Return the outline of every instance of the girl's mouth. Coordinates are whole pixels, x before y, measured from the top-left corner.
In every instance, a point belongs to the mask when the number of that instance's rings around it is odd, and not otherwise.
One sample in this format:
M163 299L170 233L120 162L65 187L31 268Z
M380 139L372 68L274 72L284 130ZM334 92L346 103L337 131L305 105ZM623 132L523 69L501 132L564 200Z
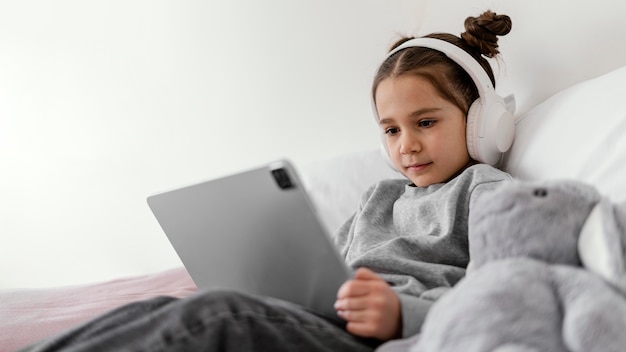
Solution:
M421 164L412 164L407 166L407 170L411 172L420 172L432 164L430 163L425 163Z

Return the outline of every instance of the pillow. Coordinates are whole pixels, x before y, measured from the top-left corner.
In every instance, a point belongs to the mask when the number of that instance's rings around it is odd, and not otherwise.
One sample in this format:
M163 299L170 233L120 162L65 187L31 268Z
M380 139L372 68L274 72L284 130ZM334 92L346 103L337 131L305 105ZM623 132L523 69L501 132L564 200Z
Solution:
M379 180L391 178L402 178L403 176L389 167L379 149L374 149L337 156L300 166L302 182L310 194L319 216L328 232L332 234L352 215L356 212L364 192Z
M626 201L626 131L626 107L625 103L626 81L626 65L599 77L577 84L554 95L519 118L516 130L516 138L511 149L504 158L502 168L516 178L524 180L574 179L589 183L597 187L600 192L614 201Z

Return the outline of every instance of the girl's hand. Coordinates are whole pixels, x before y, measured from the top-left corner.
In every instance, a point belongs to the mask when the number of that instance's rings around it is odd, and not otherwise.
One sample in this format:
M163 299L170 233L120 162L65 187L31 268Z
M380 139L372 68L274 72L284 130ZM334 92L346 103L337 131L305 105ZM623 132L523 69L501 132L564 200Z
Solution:
M339 316L347 321L347 330L356 336L377 338L384 341L401 336L401 310L399 298L384 279L374 272L365 268L359 268L356 272L354 278L345 282L340 288L335 306Z

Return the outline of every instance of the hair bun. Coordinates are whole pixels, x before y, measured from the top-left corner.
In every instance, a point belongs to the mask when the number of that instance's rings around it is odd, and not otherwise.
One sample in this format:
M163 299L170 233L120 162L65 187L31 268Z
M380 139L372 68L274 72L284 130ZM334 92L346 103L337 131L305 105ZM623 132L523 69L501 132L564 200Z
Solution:
M482 55L491 58L499 54L498 45L498 36L502 36L508 34L512 27L512 22L509 16L505 15L499 15L489 10L476 17L467 17L464 24L466 31L461 34L461 38L469 45L474 48Z

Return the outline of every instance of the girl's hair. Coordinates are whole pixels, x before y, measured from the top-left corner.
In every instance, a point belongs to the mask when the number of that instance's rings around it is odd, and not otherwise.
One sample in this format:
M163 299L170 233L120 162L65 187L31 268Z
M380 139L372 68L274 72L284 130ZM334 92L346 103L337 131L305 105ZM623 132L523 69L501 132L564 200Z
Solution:
M473 81L467 72L443 53L432 49L420 47L409 47L391 55L380 66L373 82L372 93L374 98L378 86L382 80L408 74L420 76L430 82L443 98L453 103L467 114L470 106L479 96L478 91ZM435 33L424 36L447 41L461 48L475 58L484 69L495 87L495 78L490 64L483 56L490 58L496 57L499 53L498 46L498 36L503 36L510 32L512 25L511 19L506 15L500 15L488 10L477 17L468 17L465 21L465 31L459 37L446 33ZM390 49L391 50L414 37L404 37L396 42Z

